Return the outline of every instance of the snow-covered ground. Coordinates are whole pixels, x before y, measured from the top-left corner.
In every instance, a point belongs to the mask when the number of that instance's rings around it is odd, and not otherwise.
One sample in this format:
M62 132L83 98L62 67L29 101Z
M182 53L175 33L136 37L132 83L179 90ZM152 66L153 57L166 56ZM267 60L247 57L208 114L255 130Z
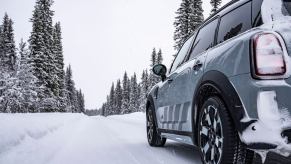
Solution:
M151 147L147 144L145 128L145 115L142 113L137 113L119 116L103 117L89 117L79 114L62 114L55 113L51 114L0 114L0 164L69 164L162 164L201 164L199 154L195 148L190 146L170 141L166 144L164 148L155 148Z

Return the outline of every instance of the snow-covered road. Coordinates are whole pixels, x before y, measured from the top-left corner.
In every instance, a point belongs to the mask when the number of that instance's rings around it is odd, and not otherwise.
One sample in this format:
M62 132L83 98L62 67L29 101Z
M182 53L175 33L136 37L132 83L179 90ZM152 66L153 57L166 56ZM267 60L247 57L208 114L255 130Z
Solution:
M0 164L93 164L183 164L201 164L198 152L193 147L170 141L166 144L164 148L155 148L151 147L147 144L145 128L145 115L141 112L128 115L107 117L89 117L77 114L29 114L25 115L21 114L14 115L0 114Z

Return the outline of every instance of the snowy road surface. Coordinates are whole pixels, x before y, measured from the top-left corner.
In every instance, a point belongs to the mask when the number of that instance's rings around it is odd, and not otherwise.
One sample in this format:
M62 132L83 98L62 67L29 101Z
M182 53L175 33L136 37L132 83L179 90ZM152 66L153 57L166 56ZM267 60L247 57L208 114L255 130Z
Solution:
M147 143L145 129L145 115L142 113L136 113L128 115L107 117L89 117L78 114L59 114L18 114L14 115L4 114L0 114L0 164L178 164L201 164L198 152L193 147L171 141L166 144L164 148L152 148Z

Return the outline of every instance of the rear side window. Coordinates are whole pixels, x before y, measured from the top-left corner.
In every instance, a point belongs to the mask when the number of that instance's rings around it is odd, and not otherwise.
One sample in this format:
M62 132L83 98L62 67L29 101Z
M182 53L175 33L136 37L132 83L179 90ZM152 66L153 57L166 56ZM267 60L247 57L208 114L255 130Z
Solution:
M217 38L218 43L220 43L238 35L239 34L248 30L252 28L251 21L251 2L249 2L237 8L223 16L221 19L218 36L218 40Z
M191 54L190 59L192 59L196 56L212 47L214 44L214 40L217 27L218 23L218 19L216 19L202 27L199 31L196 38L194 43L193 46Z

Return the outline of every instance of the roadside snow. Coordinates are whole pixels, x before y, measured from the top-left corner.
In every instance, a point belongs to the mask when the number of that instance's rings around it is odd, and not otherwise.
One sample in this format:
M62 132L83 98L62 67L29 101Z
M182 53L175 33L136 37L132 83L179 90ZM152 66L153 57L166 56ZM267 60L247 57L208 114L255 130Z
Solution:
M198 152L191 146L169 141L164 148L154 148L149 146L146 139L145 116L143 113L135 113L127 115L106 117L89 117L79 114L64 114L57 113L53 114L0 114L0 164L65 164L63 163L77 164L147 164L151 163L156 164L197 164L201 163Z

